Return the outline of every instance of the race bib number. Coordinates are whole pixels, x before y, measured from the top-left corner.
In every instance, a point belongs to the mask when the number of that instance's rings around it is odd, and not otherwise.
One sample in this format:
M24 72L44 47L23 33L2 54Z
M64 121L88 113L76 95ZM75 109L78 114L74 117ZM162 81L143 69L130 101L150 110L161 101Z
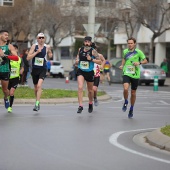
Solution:
M135 72L135 66L126 66L126 73L130 74L134 74Z
M89 62L87 61L81 61L80 64L80 68L83 69L89 69Z
M15 76L13 77L20 75L18 73L18 69L16 68L11 68L10 76Z
M35 60L34 65L39 66L43 66L44 62L44 58L41 58L35 57Z

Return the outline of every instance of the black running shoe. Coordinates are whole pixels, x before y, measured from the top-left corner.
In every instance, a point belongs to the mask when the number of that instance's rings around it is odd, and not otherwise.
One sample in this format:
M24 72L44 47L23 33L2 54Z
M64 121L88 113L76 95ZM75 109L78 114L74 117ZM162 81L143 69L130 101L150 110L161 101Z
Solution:
M129 110L128 118L133 118L133 110Z
M82 106L79 106L77 113L81 113L82 112L83 108Z
M97 98L94 98L94 105L97 106L98 106L98 102Z
M129 104L125 103L124 102L122 109L123 112L126 112L127 108L127 105Z
M88 112L91 113L93 110L93 104L89 104Z
M37 111L40 110L40 105L37 106L36 104L33 109L33 111Z

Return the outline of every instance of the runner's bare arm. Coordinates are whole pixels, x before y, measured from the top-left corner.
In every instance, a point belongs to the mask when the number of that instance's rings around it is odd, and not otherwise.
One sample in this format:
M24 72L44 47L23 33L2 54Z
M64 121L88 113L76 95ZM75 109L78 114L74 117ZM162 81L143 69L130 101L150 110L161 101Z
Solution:
M94 56L96 60L100 60L100 57L98 53L94 48L92 51L92 55Z
M0 57L3 57L4 55L4 53L2 49L0 47Z
M147 64L148 62L146 58L142 60L138 63L141 64Z
M31 47L29 52L27 56L27 60L30 60L37 55L40 51L39 48L35 53L34 48L35 50L35 45L34 43Z
M119 67L121 70L123 68L125 63L125 59L122 59L122 63Z
M52 54L51 47L50 46L46 46L48 47L47 55L48 53L49 58L52 58L53 56L53 52Z
M95 63L101 65L102 61L101 61L99 53L94 49L92 50L92 54L95 58L91 60Z
M102 54L98 54L100 55L101 63L102 61L100 68L103 69L105 64L105 59L103 55Z
M80 49L79 47L78 53L76 57L76 59L75 63L78 64L79 60L79 53Z
M8 47L11 53L11 55L7 55L9 56L7 58L11 60L18 61L19 59L19 57L13 45L11 44L9 44Z

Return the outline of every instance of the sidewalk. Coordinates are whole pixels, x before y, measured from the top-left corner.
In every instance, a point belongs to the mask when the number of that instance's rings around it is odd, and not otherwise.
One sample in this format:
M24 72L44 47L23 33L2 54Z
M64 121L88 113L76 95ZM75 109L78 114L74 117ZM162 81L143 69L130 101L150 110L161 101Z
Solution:
M69 103L78 103L78 98L55 98L53 99L41 99L41 104L54 104ZM35 99L15 99L14 102L14 104L35 104ZM99 96L98 99L99 101L103 101L111 99L111 97L110 96L106 94L107 95ZM83 100L84 102L88 102L88 97L84 97ZM0 100L0 104L4 105L3 100Z
M170 137L167 136L163 134L160 130L160 129L161 128L157 129L151 132L148 132L147 137L146 135L146 140L149 144L157 147L163 150L165 150L170 151Z
M170 86L170 77L168 77L167 79L166 77L165 85L166 85Z
M169 137L165 135L160 131L162 129L160 128L157 129L151 132L148 132L147 136L146 137L146 141L151 145L167 151L170 151L170 137ZM166 78L165 85L166 85L170 86L170 78L168 78L170 77Z

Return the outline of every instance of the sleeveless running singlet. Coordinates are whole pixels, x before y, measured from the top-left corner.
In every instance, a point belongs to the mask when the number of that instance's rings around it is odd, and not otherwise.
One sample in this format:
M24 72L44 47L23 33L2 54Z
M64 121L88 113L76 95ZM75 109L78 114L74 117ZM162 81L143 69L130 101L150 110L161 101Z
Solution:
M20 56L18 61L16 61L10 60L11 69L10 74L10 79L12 79L20 76L20 68L21 64L21 60Z
M92 48L86 52L84 52L84 47L82 47L79 52L79 59L78 68L82 70L82 71L89 72L93 70L94 66L94 62L87 60L87 54L88 54L93 58L95 57L92 56L92 52L93 48Z
M9 61L9 59L6 59L4 64L2 64L4 65L0 64L0 72L10 72ZM1 46L0 47L4 53L4 54L9 55L10 53L8 46L8 43L7 45Z
M36 55L32 60L32 64L33 68L46 68L47 67L46 64L46 60L47 62L46 57L46 46L45 44L41 52ZM35 51L36 52L38 48L38 44L37 46L36 44L34 52Z

